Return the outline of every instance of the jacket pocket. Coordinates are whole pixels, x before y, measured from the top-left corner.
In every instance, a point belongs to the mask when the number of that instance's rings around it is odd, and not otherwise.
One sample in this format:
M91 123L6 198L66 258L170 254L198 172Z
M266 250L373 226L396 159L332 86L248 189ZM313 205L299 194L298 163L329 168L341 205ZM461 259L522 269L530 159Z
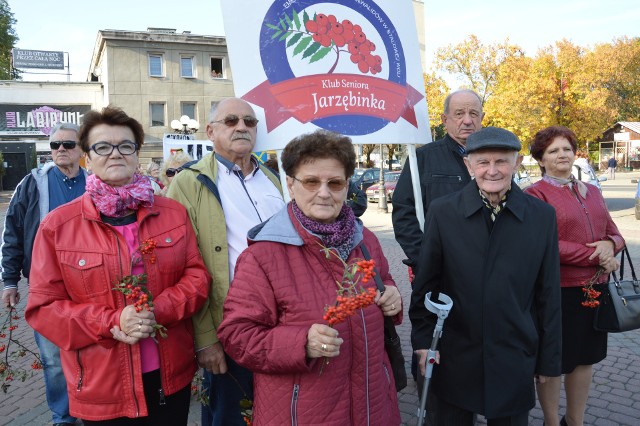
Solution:
M62 252L60 255L60 260L63 278L65 285L69 290L70 296L75 299L78 298L82 300L90 299L96 296L105 295L110 289L111 285L107 278L106 268L103 253L74 252Z
M185 264L186 252L187 251L185 234L187 229L182 225L169 231L151 238L156 242L156 254L158 267L161 273L177 273L181 275Z

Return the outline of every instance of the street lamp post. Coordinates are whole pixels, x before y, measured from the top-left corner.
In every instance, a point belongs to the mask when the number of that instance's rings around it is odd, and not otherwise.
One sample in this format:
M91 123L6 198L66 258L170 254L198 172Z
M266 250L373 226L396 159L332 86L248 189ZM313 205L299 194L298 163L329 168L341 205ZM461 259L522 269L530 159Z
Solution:
M388 213L388 208L386 196L386 192L384 176L385 171L384 166L383 144L380 144L380 171L379 188L378 211L382 213Z
M199 128L199 124L195 119L190 119L187 115L183 115L179 120L172 120L170 124L172 129L177 133L188 135L197 132Z

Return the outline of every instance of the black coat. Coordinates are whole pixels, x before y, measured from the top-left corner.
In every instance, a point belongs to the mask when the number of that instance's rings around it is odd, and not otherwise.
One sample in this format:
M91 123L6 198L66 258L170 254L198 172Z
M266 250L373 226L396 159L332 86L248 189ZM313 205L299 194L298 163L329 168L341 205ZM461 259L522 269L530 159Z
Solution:
M491 418L515 415L531 409L535 405L534 375L559 376L561 372L561 328L559 255L555 213L552 206L523 193L514 183L505 207L490 230L487 210L480 197L474 180L461 191L434 201L429 209L419 260L421 266L414 282L409 314L412 324L412 341L414 349L429 349L436 318L424 307L424 297L428 291L441 291L453 299L454 305L444 324L444 332L440 342L441 363L434 368L431 391L451 404Z
M470 175L465 165L457 142L448 135L442 139L428 144L416 150L423 206L426 217L430 204L433 200L460 190L470 181ZM405 161L405 165L396 185L392 199L393 208L392 219L396 239L416 271L415 265L419 254L422 233L419 227L415 206L409 161Z

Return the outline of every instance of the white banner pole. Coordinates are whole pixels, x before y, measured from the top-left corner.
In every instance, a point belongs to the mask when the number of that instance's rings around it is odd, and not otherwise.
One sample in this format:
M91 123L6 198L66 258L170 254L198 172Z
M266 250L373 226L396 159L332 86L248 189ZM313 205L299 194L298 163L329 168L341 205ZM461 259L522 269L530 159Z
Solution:
M415 143L407 145L409 157L408 155L408 159L410 167L413 192L415 203L416 214L419 225L421 231L424 232L424 208L422 198L418 168Z

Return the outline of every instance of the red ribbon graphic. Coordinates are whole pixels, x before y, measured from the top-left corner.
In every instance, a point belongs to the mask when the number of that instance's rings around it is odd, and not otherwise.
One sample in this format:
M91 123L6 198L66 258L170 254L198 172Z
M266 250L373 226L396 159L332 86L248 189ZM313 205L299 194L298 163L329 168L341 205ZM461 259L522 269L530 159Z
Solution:
M267 131L270 132L292 116L302 123L331 116L348 115L360 115L378 117L395 123L401 117L417 128L417 122L414 107L425 96L410 85L402 85L375 77L347 74L323 74L299 77L271 85L268 79L241 97L265 109Z

